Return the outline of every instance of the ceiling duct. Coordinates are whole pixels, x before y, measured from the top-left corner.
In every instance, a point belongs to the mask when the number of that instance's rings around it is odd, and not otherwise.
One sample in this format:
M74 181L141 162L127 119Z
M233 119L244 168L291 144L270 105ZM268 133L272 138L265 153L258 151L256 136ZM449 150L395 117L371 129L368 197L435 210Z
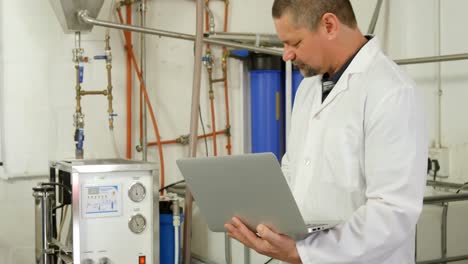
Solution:
M92 30L93 26L92 24L80 23L77 16L78 11L83 10L87 10L89 15L92 17L98 17L99 11L100 11L105 0L49 0L50 3L65 33L73 33L78 31L83 32L88 32Z

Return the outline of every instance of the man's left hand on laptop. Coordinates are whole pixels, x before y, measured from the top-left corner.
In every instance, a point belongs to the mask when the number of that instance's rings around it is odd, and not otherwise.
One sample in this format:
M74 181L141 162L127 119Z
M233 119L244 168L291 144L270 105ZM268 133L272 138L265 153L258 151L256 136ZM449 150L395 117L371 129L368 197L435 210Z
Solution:
M237 218L235 216L230 222L225 224L225 227L230 237L235 239L250 248L263 255L269 256L273 258L291 263L301 263L300 257L296 248L296 244L294 240L288 236L276 233L266 226L261 224L256 227L259 237Z

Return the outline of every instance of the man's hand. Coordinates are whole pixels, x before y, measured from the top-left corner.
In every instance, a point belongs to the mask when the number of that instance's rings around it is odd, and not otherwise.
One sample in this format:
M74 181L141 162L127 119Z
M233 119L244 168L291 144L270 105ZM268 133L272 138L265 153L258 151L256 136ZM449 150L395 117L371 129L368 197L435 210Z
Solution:
M238 218L234 217L230 223L224 224L229 236L237 240L248 247L253 249L260 254L269 256L279 260L295 264L300 264L301 262L294 240L288 236L276 233L264 225L257 226L257 231L260 237L259 237L246 227Z

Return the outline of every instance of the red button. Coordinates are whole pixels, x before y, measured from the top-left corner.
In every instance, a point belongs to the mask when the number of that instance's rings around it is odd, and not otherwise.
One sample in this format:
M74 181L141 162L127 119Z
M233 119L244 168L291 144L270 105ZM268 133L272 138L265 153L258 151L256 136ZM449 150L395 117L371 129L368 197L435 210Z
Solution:
M144 256L139 256L139 264L146 264L146 257Z

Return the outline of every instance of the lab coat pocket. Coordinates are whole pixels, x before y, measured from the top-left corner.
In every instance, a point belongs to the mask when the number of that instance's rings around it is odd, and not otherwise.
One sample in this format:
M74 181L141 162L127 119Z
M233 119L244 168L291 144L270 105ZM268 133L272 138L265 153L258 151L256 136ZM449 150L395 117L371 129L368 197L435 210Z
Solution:
M324 138L324 155L322 156L320 180L326 183L331 183L335 186L343 190L353 191L361 189L363 185L363 145L362 134L358 128L351 125L352 124L345 121L337 124L332 124L326 132Z

